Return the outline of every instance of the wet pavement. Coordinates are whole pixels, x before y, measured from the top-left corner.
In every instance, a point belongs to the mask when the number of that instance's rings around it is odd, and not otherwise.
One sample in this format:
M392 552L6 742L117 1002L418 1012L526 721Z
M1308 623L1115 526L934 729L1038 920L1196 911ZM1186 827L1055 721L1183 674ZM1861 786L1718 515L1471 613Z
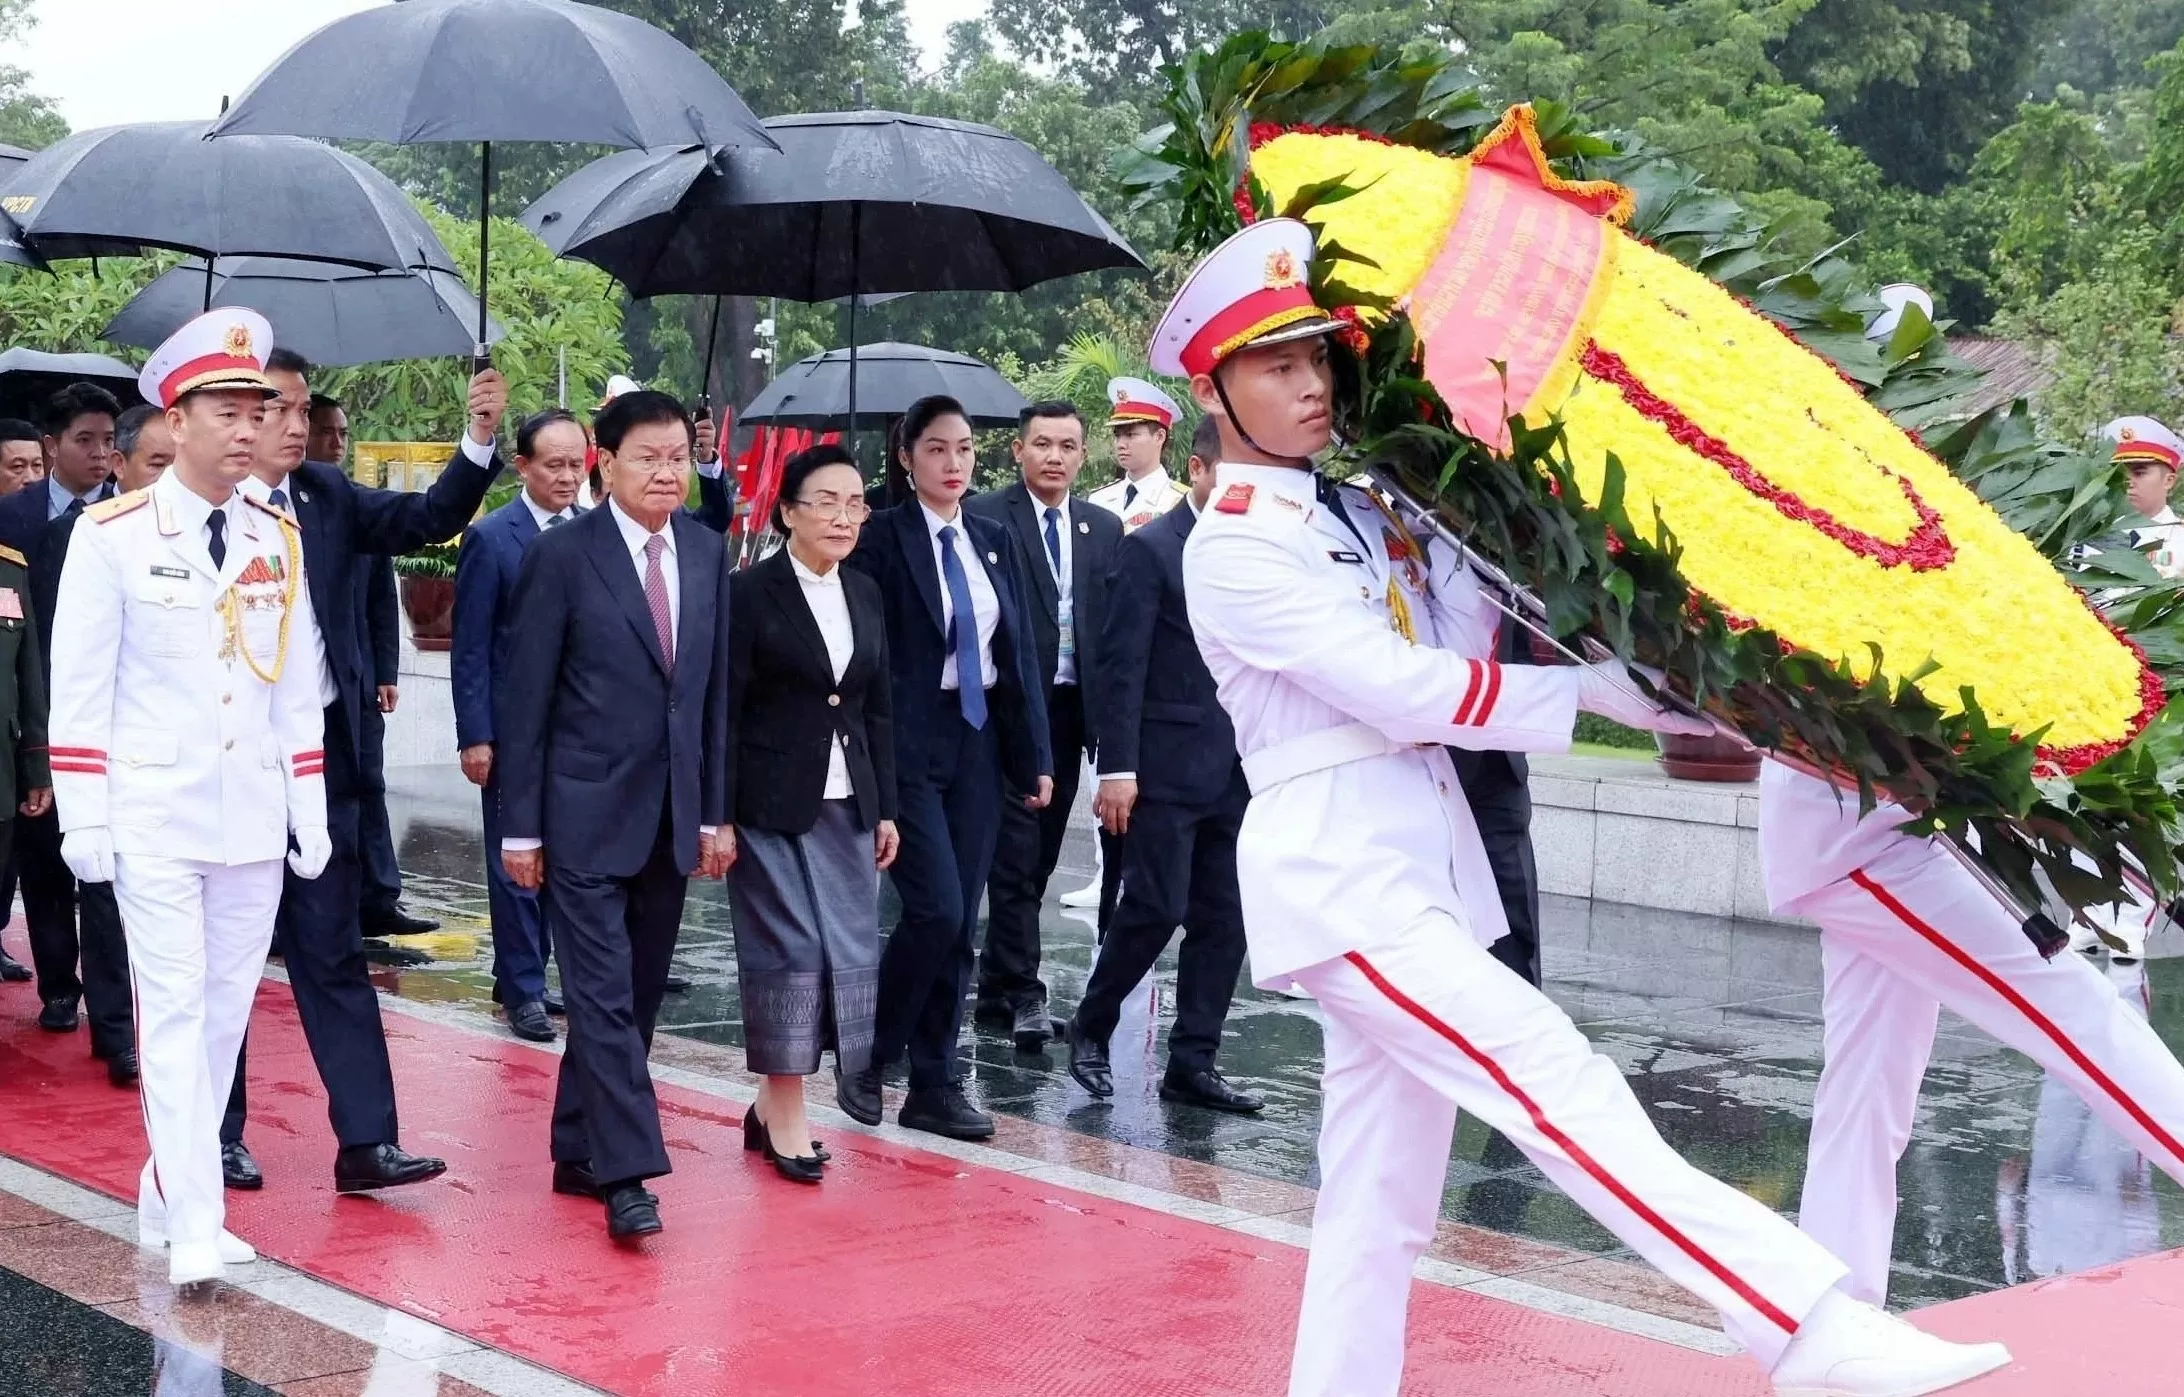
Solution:
M1542 908L1548 992L1625 1072L1667 1140L1697 1164L1792 1216L1802 1183L1812 1093L1820 1065L1820 956L1812 931L1550 897ZM2101 1262L2184 1245L2184 1196L2084 1113L2069 1091L2044 1091L2039 1067L1945 1014L1900 1183L1901 1199L1891 1303L1910 1308ZM965 1050L975 1094L990 1110L1295 1186L1314 1186L1319 1032L1312 1004L1240 986L1220 1060L1231 1079L1268 1099L1264 1115L1243 1119L1157 1100L1175 966L1172 950L1130 1004L1112 1043L1117 1096L1096 1103L1068 1077L1063 1049L1020 1055L1005 1034L966 1024ZM382 985L409 997L489 1006L490 962L475 793L454 771L400 769L392 809L411 907L444 918L444 934L411 940L439 957L431 967L381 974ZM1442 1209L1449 1220L1621 1260L1631 1255L1496 1135L1467 1118L1460 1126ZM721 884L694 884L675 966L695 987L668 1000L662 1031L740 1047L731 919ZM1096 948L1091 915L1050 904L1043 921L1045 976L1058 1014L1075 1005ZM2125 988L2148 996L2152 1021L2172 1047L2184 1048L2184 960L2154 960ZM1081 886L1092 873L1092 838L1073 830L1053 891ZM883 891L882 926L896 911Z

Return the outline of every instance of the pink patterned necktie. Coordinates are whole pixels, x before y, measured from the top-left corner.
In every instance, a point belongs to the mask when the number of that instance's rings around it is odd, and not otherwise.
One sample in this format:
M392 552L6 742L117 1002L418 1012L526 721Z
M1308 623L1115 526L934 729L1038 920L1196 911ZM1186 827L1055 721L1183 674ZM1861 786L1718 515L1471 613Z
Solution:
M666 547L666 539L656 534L645 542L646 567L644 589L667 670L672 673L675 662L675 637L666 583L660 559Z

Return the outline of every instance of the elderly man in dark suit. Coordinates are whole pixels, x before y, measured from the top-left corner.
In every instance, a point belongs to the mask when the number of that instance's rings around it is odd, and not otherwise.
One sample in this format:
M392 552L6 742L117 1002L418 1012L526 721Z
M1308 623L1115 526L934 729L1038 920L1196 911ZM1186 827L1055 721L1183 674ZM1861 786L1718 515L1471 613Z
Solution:
M978 974L977 1015L1009 1029L1019 1051L1040 1052L1050 1036L1046 986L1040 980L1040 910L1065 837L1084 757L1097 746L1097 710L1082 697L1096 691L1102 666L1101 641L1110 563L1123 535L1121 521L1109 511L1070 496L1085 459L1085 426L1075 406L1064 399L1027 405L1012 449L1021 479L1003 490L966 499L967 512L1006 525L1028 588L1026 609L1045 701L1055 780L1054 799L1042 809L1031 810L1018 801L1005 802L988 888L988 926Z
M610 480L610 503L539 536L526 555L517 589L517 612L495 705L502 855L510 878L542 895L569 1013L569 1042L561 1064L551 1135L554 1190L603 1201L609 1235L618 1240L659 1232L658 1199L642 1185L671 1171L646 1060L680 924L689 876L720 877L732 857L727 825L729 559L721 536L680 510L692 467L689 415L672 396L643 390L619 396L596 418L593 431Z
M1247 947L1236 866L1236 844L1250 795L1231 725L1193 635L1185 600L1181 554L1212 487L1219 435L1209 417L1194 442L1188 500L1130 534L1117 550L1103 641L1105 667L1094 696L1103 712L1095 812L1110 835L1124 836L1121 892L1069 1033L1072 1075L1098 1098L1114 1094L1108 1046L1124 999L1150 972L1179 923L1184 929L1168 1063L1158 1091L1162 1099L1237 1113L1258 1112L1264 1102L1229 1085L1214 1062Z
M486 872L492 937L494 992L516 1037L543 1042L556 1037L549 1016L563 1006L547 992L546 963L551 951L537 894L510 881L500 857L502 788L496 770L495 696L502 684L516 615L516 585L527 550L543 534L575 519L589 441L574 414L556 407L530 416L517 431L515 469L524 485L516 497L468 527L458 551L450 670L460 764L466 777L481 788Z
M240 487L246 494L293 515L299 526L307 586L324 647L318 682L324 706L325 781L331 857L321 876L307 880L290 875L284 889L274 942L285 962L304 1032L325 1089L338 1148L333 1171L337 1192L352 1193L424 1181L445 1172L443 1160L410 1155L400 1147L394 1087L377 996L369 980L360 922L359 820L363 789L365 712L377 704L375 669L360 625L359 570L370 555L396 555L454 536L479 506L501 465L493 444L506 401L506 380L489 368L471 380L466 435L431 490L416 494L359 486L334 465L304 460L309 431L308 362L278 347L268 358L267 374L277 391L258 436L253 473Z

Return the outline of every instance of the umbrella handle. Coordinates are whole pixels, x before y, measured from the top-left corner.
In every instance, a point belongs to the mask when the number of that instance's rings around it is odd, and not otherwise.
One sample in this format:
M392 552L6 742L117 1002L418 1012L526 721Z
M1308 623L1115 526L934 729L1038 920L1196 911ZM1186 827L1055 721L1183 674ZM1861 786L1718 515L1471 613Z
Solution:
M473 376L492 368L488 337L487 291L489 275L489 245L490 205L492 186L492 146L490 141L480 142L480 215L478 281L478 315L472 365Z

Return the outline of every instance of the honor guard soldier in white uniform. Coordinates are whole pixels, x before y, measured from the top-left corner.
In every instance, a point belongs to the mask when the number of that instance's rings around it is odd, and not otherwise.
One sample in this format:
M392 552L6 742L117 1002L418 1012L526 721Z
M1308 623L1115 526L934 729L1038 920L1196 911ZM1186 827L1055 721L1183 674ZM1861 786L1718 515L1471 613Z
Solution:
M1107 384L1111 410L1108 424L1123 477L1089 494L1088 501L1115 514L1123 521L1125 533L1136 530L1181 502L1189 493L1167 473L1163 454L1181 410L1158 386L1134 377L1117 377Z
M223 308L187 323L151 356L139 380L144 397L164 408L177 453L171 469L152 486L90 506L76 527L58 587L50 742L65 862L81 881L114 883L135 983L143 1107L152 1152L139 1186L141 1244L169 1246L169 1280L178 1285L214 1279L255 1252L225 1230L218 1129L281 899L283 854L302 877L316 877L328 857L318 676L319 637L305 590L299 534L286 516L239 493L271 386L263 370L272 331L255 311Z
M2127 472L2127 497L2132 508L2151 522L2151 526L2133 530L2133 544L2147 553L2159 573L2170 579L2184 574L2184 523L2168 501L2184 461L2184 439L2156 419L2143 416L2127 416L2113 420L2102 429L2103 437L2113 443L2113 461Z
M1324 490L1309 468L1331 433L1330 322L1309 298L1310 229L1290 219L1257 222L1213 253L1184 286L1155 333L1153 367L1189 377L1195 401L1220 422L1223 449L1212 500L1185 547L1184 564L1192 628L1233 723L1252 793L1237 852L1251 963L1260 986L1296 979L1319 1001L1325 1033L1319 1200L1291 1377L1291 1397L1393 1397L1399 1386L1411 1267L1434 1233L1458 1108L1507 1135L1561 1188L1660 1270L1711 1304L1784 1393L1812 1397L1911 1397L1952 1385L2008 1361L2000 1346L1961 1347L1928 1337L1841 1292L1844 1265L1758 1201L1697 1171L1663 1142L1621 1076L1552 1002L1487 953L1504 924L1493 874L1443 743L1525 752L1566 749L1580 708L1645 728L1698 730L1641 697L1623 666L1503 667L1494 662L1492 612L1452 558L1433 559L1358 491Z

